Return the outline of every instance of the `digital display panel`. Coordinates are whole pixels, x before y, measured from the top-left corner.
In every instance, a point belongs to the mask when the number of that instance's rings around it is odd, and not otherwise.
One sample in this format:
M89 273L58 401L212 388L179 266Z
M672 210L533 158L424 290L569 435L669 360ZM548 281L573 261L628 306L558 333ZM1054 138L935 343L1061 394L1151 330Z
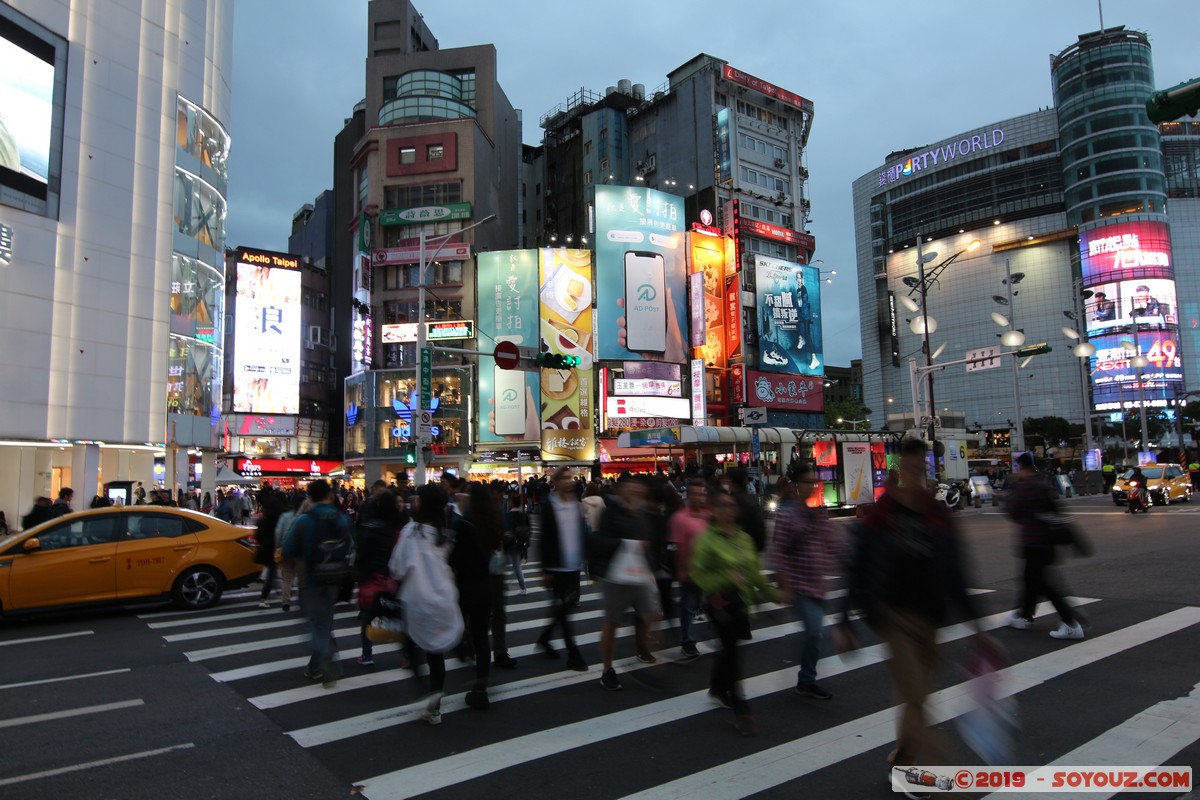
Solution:
M0 19L0 180L17 188L24 188L31 181L44 188L49 180L50 167L49 162L52 137L54 70L54 48L7 21Z
M820 292L819 271L814 268L760 255L755 257L755 279L759 329L759 367L762 371L808 375L822 375L824 371L820 315Z
M301 356L301 274L298 257L244 250L238 252L235 312L234 398L232 411L269 414L295 414L299 412L299 391Z
M1097 336L1090 341L1098 349L1091 359L1093 394L1096 411L1109 411L1138 406L1137 368L1131 362L1139 349L1149 362L1141 370L1143 383L1142 396L1147 406L1165 406L1183 386L1181 359L1175 332L1171 331L1139 330L1135 344L1133 332Z
M1087 317L1087 332L1090 337L1128 328L1136 317L1140 325L1158 327L1178 325L1176 289L1174 280L1151 278L1139 278L1132 280L1103 284L1093 287L1093 296L1086 301Z
M1144 277L1173 278L1169 225L1165 223L1146 221L1126 222L1094 228L1080 233L1081 266L1085 286Z

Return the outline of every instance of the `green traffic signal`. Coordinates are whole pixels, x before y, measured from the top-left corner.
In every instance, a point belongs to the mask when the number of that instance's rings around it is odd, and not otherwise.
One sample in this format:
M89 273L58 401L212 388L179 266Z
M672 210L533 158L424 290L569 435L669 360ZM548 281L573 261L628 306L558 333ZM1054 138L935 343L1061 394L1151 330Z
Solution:
M405 450L405 463L408 465L415 465L416 461L415 452L413 446L408 446Z
M566 355L545 352L537 354L537 362L542 368L561 369L569 369L578 367L581 363L581 359L577 356Z
M1014 352L1017 357L1024 357L1047 353L1052 351L1052 347L1046 343L1041 343L1017 349Z
M1179 84L1166 90L1153 93L1146 102L1147 113L1151 121L1156 124L1175 120L1185 116L1195 117L1200 109L1200 77Z

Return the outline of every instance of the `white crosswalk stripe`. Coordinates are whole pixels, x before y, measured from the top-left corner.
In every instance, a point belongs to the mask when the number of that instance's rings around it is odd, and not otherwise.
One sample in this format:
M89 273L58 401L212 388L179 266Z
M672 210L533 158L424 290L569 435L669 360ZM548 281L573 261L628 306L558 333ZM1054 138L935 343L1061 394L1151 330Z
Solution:
M398 645L375 645L376 670L356 666L359 630L354 607L338 606L336 636L346 676L328 690L299 676L309 659L302 614L254 609L237 601L192 615L143 614L144 623L193 661L207 666L213 679L231 686L367 799L445 792L461 797L485 786L518 786L542 763L587 764L593 755L658 730L696 737L701 748L714 746L702 716L712 710L705 685L712 655L692 667L679 664L676 623L666 623L656 664L645 664L630 656L633 629L619 628L616 670L628 688L615 706L599 686L599 627L603 614L598 586L585 584L581 605L572 615L577 641L592 668L577 673L539 655L535 636L549 624L548 593L540 589L540 568L527 565L528 596L508 591L508 651L521 662L515 672L492 668L488 693L494 710L482 714L466 708L464 691L474 673L473 662L448 657L444 722L464 737L450 745L421 722L420 677L394 666ZM708 763L658 777L649 769L635 781L621 770L591 777L578 796L734 798L802 786L827 769L843 770L855 781L873 751L894 741L896 710L884 696L886 646L870 644L847 656L827 655L818 666L819 679L831 682L839 698L870 697L869 708L778 740L764 735L733 752L722 746ZM1056 615L1048 604L1038 606L1039 631L1001 633L1022 653L1003 673L1005 694L1029 693L1142 648L1178 641L1200 644L1200 608L1124 607L1112 600L1072 598L1075 605L1093 605L1093 618L1116 618L1081 642L1058 642L1045 635ZM1137 742L1137 764L1162 765L1200 740L1200 687L1181 697L1148 685L1139 712L1078 735L1047 756L1059 763L1130 761L1128 743ZM752 640L743 646L743 690L759 716L768 719L796 682L793 634L801 628L787 610L769 603L758 610ZM985 630L1003 629L1012 597L977 588L982 613L977 620L948 625L939 631L938 650L960 653L977 626ZM965 684L956 676L930 696L929 709L933 723L951 721L971 709ZM720 649L705 623L698 629L702 654ZM494 793L496 797L525 796L513 788ZM538 727L550 704L552 721Z

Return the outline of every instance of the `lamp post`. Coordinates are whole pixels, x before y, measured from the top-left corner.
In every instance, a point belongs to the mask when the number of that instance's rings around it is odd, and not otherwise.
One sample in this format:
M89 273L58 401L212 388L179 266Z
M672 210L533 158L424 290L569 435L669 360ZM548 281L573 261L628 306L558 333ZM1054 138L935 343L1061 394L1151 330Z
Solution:
M1016 328L1013 302L1014 292L1011 287L1025 278L1024 273L1010 273L1010 259L1005 259L1005 278L1003 282L1007 290L1007 297L993 296L994 301L1008 308L1009 317L993 311L992 318L997 324L1008 328L1000 337L1002 345L1019 348L1025 342L1024 332ZM1012 361L1012 373L1015 416L1016 420L1010 449L1011 453L1023 452L1025 448L1023 425L1023 414L1020 401L1019 380L1019 369L1023 364L1019 365L1015 356Z
M1131 323L1133 350L1134 354L1130 361L1136 370L1137 397L1139 406L1141 433L1141 447L1146 449L1150 446L1149 441L1147 417L1144 396L1144 379L1142 369L1150 362L1142 353L1140 346L1138 318L1146 309L1134 307L1131 311L1132 325Z
M977 249L981 243L977 238L964 247L927 272L924 265L938 257L936 252L924 253L921 236L916 238L917 260L917 275L915 279L905 278L903 282L910 287L909 296L918 291L920 298L920 316L910 321L910 331L923 337L923 350L926 368L931 367L934 356L930 348L929 334L937 329L937 321L927 314L927 296L929 284L936 281L942 270L964 253ZM936 410L932 371L927 371L926 397L928 408L928 439L933 452L935 477L938 472L936 446ZM914 374L912 386L913 400L914 427L921 428L918 410L917 385L918 381ZM911 310L917 310L909 305L913 302L909 298L905 304Z
M427 443L428 432L422 427L418 426L417 416L426 410L428 405L427 399L431 393L432 351L427 348L427 333L425 319L425 305L426 301L425 276L427 265L433 262L452 236L461 234L480 226L495 219L496 215L492 214L474 223L451 233L431 238L441 240L430 255L426 256L426 248L428 241L424 224L419 231L418 312L417 345L418 367L418 402L414 417L410 422L410 430L415 431L419 452L414 467L413 486L418 487L424 485L426 478L426 468L424 454L424 447ZM423 365L427 359L430 363L428 373Z
M852 430L857 431L857 423L864 423L865 425L869 425L870 421L869 419L848 419L838 418L838 424L852 424Z
M1090 451L1093 438L1091 406L1088 389L1088 359L1095 354L1096 348L1086 339L1086 328L1083 301L1092 296L1091 290L1082 290L1082 278L1075 278L1073 282L1073 310L1062 313L1074 322L1074 328L1065 326L1061 329L1067 337L1078 342L1072 349L1072 353L1076 356L1079 368L1084 424L1083 458L1082 462L1084 495L1090 492L1087 456Z

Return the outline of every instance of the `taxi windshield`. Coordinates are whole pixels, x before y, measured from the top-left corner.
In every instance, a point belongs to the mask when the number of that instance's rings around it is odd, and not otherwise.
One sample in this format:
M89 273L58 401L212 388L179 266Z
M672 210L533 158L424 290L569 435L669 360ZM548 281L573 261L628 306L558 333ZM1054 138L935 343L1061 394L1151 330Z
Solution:
M1163 478L1163 467L1148 467L1142 469L1143 476L1148 480L1155 480ZM1130 479L1134 472L1130 470L1122 477L1126 480Z

